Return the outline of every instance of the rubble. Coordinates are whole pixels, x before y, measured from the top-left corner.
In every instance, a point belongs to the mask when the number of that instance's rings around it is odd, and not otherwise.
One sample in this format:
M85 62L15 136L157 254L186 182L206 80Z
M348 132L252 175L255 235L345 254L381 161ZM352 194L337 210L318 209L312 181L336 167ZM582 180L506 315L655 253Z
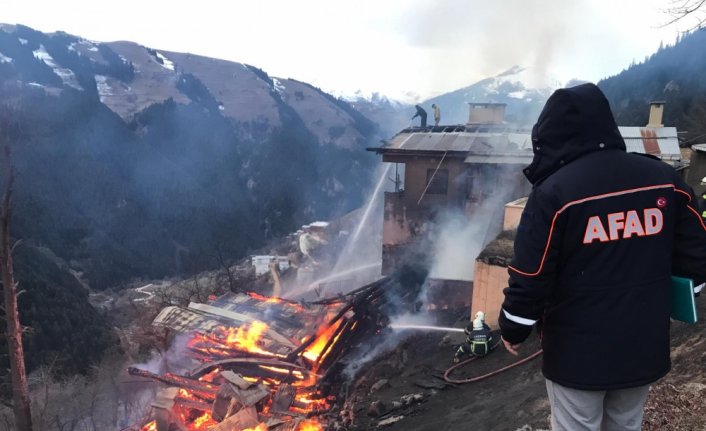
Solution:
M378 428L383 428L385 427L393 424L400 421L400 420L404 419L404 416L400 415L401 416L392 416L378 422Z
M186 376L172 373L157 374L133 367L128 369L129 374L166 384L153 406L153 419L142 427L141 431L201 430L222 431L322 431L324 425L314 417L336 416L330 410L337 397L330 389L330 382L337 374L331 372L337 362L361 338L380 329L380 307L384 302L383 288L389 280L384 278L343 296L309 303L302 303L254 294L228 294L209 304L191 303L186 307L167 306L153 321L154 325L192 334L186 348L197 365ZM350 423L353 417L344 415L339 423Z
M381 379L371 386L370 390L370 394L376 392L385 387L389 387L389 381L386 379Z

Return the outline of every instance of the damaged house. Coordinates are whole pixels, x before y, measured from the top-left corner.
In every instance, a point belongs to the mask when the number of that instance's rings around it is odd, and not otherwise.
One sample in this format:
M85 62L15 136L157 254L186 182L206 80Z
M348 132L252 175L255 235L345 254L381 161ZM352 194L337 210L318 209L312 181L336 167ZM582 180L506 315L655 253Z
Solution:
M396 190L385 194L382 248L382 274L391 274L440 214L451 209L461 210L468 218L469 223L480 222L486 223L483 245L498 246L498 239L512 241L511 226L517 226L524 202L518 199L529 194L531 187L521 170L530 163L533 156L530 130L513 128L504 122L505 104L489 103L469 103L469 122L464 125L407 128L403 130L381 146L367 149L383 156L381 161L396 164L396 171L403 171L403 179L396 178ZM503 276L490 275L477 261L474 282L470 280L430 280L430 289L440 298L445 298L445 305L462 305L473 299L472 310L482 309L494 320L503 294L501 285L507 282L506 269ZM649 123L646 127L619 127L628 151L655 155L684 173L686 165L681 160L676 128L663 126L662 122L663 102L652 102ZM483 265L503 266L509 257L493 248L481 252Z

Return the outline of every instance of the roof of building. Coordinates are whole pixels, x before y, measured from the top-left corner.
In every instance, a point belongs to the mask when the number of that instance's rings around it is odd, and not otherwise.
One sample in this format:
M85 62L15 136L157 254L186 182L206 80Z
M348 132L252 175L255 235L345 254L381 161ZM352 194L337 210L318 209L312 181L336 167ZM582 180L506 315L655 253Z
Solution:
M529 132L518 131L488 127L482 127L466 128L462 126L438 131L433 128L416 128L406 129L396 135L382 147L369 149L379 152L397 152L442 151L467 152L471 151L480 153L504 151L531 150L531 136Z
M481 251L476 260L492 265L506 267L510 264L514 253L514 241L516 234L516 230L507 230L502 232Z
M527 130L516 130L497 126L481 127L451 126L440 126L423 128L410 128L402 131L380 147L367 149L382 154L401 154L445 152L465 153L465 163L514 164L529 164L533 156L531 149L531 133ZM681 154L676 127L650 128L646 127L618 127L625 141L627 151L654 155L671 164L678 164L681 160Z

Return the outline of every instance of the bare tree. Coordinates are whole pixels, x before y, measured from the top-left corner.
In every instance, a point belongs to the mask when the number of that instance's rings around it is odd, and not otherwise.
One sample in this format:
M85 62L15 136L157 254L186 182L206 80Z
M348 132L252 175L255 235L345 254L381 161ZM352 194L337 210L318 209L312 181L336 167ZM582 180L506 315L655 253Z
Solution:
M689 24L685 31L685 33L696 29L702 29L706 23L706 0L672 0L669 7L663 11L670 17L670 21L669 21L663 25L666 26L680 22L685 22Z
M4 296L4 303L7 328L6 333L9 353L13 398L13 408L17 431L32 431L31 409L28 385L25 367L24 354L22 342L22 327L20 323L17 302L17 285L14 278L12 253L14 248L11 244L10 231L12 193L15 174L9 147L6 143L5 148L5 184L3 197L0 206L0 270L2 277Z

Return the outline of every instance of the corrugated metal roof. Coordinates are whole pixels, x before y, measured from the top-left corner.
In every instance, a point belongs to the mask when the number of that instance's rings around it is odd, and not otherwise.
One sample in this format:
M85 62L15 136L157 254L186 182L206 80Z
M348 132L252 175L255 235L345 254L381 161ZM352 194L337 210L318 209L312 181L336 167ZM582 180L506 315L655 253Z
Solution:
M407 132L398 134L386 145L379 150L393 149L397 151L441 151L469 152L466 163L508 163L513 164L529 162L532 158L531 149L531 133L522 131L449 132L438 133L426 132ZM681 152L679 146L676 127L649 128L645 127L618 127L626 143L627 151L656 155L666 161L681 161Z
M648 128L648 127L619 126L618 128L620 132L624 139L635 138L641 139L645 131L649 131L653 133L655 137L660 139L665 138L677 138L677 131L675 127Z
M650 128L646 127L619 127L620 132L625 141L628 152L634 152L650 154L657 156L665 160L676 161L681 159L681 152L679 145L677 131L675 127Z
M467 152L477 147L502 151L519 149L531 147L531 137L529 133L476 132L450 132L444 133L422 132L414 132L410 133L401 133L392 138L382 149L391 149L409 151L450 151Z

